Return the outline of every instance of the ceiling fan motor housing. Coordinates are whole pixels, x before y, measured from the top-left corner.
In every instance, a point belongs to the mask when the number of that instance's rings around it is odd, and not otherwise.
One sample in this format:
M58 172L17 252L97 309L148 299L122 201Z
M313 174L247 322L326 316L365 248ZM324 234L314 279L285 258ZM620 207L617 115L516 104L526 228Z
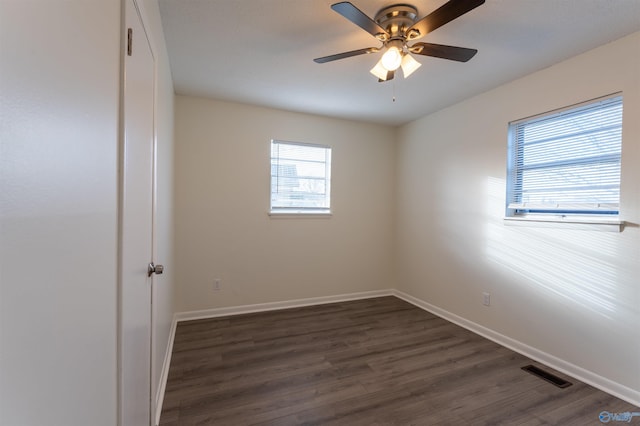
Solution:
M407 38L407 30L415 23L417 16L417 9L411 5L405 4L397 4L382 9L375 15L375 21L391 35L388 39L386 34L381 34L378 38L385 42L392 40L402 40L403 43Z

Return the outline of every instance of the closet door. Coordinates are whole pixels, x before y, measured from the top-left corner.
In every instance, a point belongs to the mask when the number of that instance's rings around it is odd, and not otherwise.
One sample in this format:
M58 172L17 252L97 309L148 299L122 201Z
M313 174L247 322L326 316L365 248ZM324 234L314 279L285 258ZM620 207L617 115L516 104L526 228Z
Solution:
M120 386L119 397L120 424L124 426L136 426L149 425L151 417L151 298L154 272L161 272L153 263L154 167L154 59L136 3L132 0L126 0L124 41L123 143L121 147L120 242L120 289L119 360Z

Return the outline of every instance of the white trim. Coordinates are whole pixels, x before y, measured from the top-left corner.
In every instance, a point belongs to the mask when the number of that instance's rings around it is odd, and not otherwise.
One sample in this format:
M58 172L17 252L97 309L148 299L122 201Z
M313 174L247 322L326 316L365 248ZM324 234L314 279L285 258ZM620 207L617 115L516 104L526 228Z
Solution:
M347 294L332 296L326 296L285 301L228 307L176 313L175 317L178 322L192 320L218 317L276 310L324 304L355 300L395 295L394 291L390 289L385 290L380 290Z
M156 409L154 421L154 425L158 426L160 421L165 392L168 378L172 354L177 324L176 314L174 314L170 330L169 337L160 378L160 382L157 390L156 399Z
M626 223L625 221L607 219L603 218L575 218L570 215L564 216L551 216L547 217L539 216L508 216L503 218L505 226L520 226L556 228L587 230L597 231L622 232Z
M514 351L544 364L614 396L640 407L640 391L635 390L552 355L542 351L469 320L452 313L398 290L392 290L393 295L414 305L497 343Z
M268 215L272 218L306 218L304 219L313 218L320 218L324 219L332 217L332 212L329 210L325 211L315 210L308 211L296 210L288 211L278 210L268 211Z
M296 146L311 147L326 149L333 149L330 145L314 143L300 142L284 140L285 139L271 139L271 143L273 144L296 145Z
M568 111L592 106L596 104L605 102L616 97L623 97L623 92L617 92L588 100L549 111L518 119L509 123L510 124L517 124L525 122L534 122L542 119L559 116Z

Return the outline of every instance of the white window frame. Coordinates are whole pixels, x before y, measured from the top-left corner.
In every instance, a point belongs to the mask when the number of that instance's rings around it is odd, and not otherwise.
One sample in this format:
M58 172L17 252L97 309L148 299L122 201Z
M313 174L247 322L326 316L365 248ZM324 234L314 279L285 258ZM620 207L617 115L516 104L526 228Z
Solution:
M332 148L327 145L287 141L272 139L270 153L270 207L269 214L273 216L300 215L305 217L318 216L326 217L331 216L331 160ZM281 197L277 194L279 189L287 189L287 184L278 184L279 179L310 181L317 180L323 182L320 186L324 188L323 192L306 191L303 189L296 194L301 197L299 204L285 195ZM298 163L298 166L308 163L317 170L320 165L324 171L324 176L297 176L299 172L296 168L296 177L282 175L282 168L278 165L281 160ZM310 148L318 153L322 150L323 160L314 160L302 157L298 158L283 158L280 154L279 147L287 147ZM313 198L318 198L314 203Z
M589 229L602 225L602 230L621 231L624 224L619 218L622 134L622 93L618 93L509 123L509 131L505 219L505 223L511 225L572 224L574 228ZM603 196L602 203L589 203L587 199L557 204L535 200L526 203L522 182L528 176L530 183L528 188L542 190L538 185L545 176L554 174L568 176L573 172L572 179L581 179L587 182L594 182L586 179L586 171L575 172L585 165L590 166L589 175L597 167L603 168L614 166L607 177L611 178L609 192L614 195ZM561 136L558 132L545 141L536 140L534 136L523 133L527 130L534 132L536 126L555 121L566 120L562 125L569 127L571 119L577 115L596 109L604 110L612 106L620 108L619 122L605 120L609 133L606 140L597 140L598 143L610 143L607 147L608 151L600 151L600 147L595 155L569 158L562 149L570 144L582 143L588 148L586 144L593 142L597 130L587 129L580 135ZM554 142L561 139L564 141L557 153L559 161L554 161L553 154L542 161L540 156L549 154L544 151L529 151L530 162L523 156L527 147L531 147L535 150L535 144ZM603 188L592 184L583 188L585 193L594 195L594 191L588 191ZM574 192L565 191L576 196L580 191L577 185ZM551 198L558 196L558 192L550 189ZM550 178L548 182L552 188L555 181ZM609 136L619 134L619 138ZM617 166L617 183L615 172ZM588 143L584 137L590 138Z

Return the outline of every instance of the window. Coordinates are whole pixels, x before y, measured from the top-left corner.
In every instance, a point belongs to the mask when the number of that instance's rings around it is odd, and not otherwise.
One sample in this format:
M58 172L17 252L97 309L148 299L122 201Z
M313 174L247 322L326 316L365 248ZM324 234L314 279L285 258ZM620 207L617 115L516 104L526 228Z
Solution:
M578 217L578 215L604 218L616 218L619 212L622 124L622 96L615 95L534 117L510 123L509 130L509 154L507 192L507 217L546 216L554 215L565 218Z
M331 148L328 146L271 140L271 213L307 213L326 214L330 213Z

